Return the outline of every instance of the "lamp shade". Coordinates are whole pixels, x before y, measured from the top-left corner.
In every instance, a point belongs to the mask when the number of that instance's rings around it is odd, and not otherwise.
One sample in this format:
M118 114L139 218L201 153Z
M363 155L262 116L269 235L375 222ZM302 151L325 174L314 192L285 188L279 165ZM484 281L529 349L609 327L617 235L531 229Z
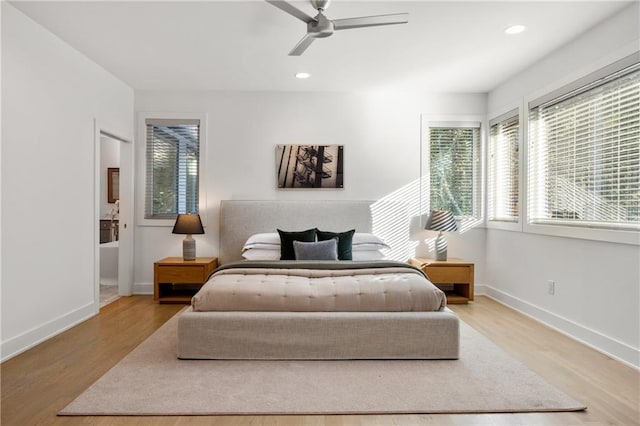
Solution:
M458 231L457 223L452 212L445 210L440 210L438 211L432 211L430 216L426 224L425 228L426 230L441 231Z
M199 214L179 214L177 218L174 226L172 232L174 234L204 234L204 230Z

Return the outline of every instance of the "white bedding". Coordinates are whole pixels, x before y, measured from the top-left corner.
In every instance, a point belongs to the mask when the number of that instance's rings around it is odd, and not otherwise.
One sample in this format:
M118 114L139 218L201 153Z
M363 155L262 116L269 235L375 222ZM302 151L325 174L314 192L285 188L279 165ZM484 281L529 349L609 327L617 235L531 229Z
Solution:
M386 312L441 311L446 307L446 298L443 292L428 281L421 272L409 267L397 267L331 270L262 268L247 268L236 267L217 271L192 300L193 311L270 311L303 312Z

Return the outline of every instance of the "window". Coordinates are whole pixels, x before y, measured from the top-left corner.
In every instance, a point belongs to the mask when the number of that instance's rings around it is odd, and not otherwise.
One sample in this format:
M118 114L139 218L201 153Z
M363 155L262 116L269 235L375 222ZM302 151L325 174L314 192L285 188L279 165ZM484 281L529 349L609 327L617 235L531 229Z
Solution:
M448 123L436 123L430 122L428 126L427 135L428 139L429 177L429 188L430 210L436 210L443 209L452 211L457 218L473 217L477 218L481 216L480 193L480 124Z
M607 75L590 76L593 81L547 100L533 101L530 105L529 162L529 221L534 224L573 225L601 228L640 229L640 64L628 65L624 60L615 65L619 69L613 73L609 68Z
M488 156L488 219L494 221L517 222L519 215L519 134L520 130L518 110L514 110L490 121L490 136Z
M145 219L169 219L174 218L180 213L198 213L199 164L200 120L178 119L146 119L146 184Z

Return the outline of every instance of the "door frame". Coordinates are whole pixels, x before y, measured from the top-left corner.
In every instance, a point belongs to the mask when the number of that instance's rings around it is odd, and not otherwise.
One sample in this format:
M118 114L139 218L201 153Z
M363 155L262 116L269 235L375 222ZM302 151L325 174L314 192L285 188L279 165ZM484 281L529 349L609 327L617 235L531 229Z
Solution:
M123 137L113 132L111 128L98 120L94 118L94 251L94 312L99 314L100 304L100 247L99 228L98 224L100 219L101 173L100 159L101 137L104 136L120 142L120 195L119 230L118 266L118 295L123 296L131 296L133 287L134 225L134 202L133 198L134 190L134 150L132 138Z

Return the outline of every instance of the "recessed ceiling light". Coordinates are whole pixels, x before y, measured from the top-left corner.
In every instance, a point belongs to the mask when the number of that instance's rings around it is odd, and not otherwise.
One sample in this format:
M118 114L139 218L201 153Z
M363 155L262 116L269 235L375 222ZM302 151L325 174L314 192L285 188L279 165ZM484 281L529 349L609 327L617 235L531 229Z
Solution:
M513 25L504 30L505 34L512 35L521 33L525 31L526 30L526 26L522 25Z
M300 72L300 73L295 74L295 77L299 79L306 79L310 77L311 75L308 73L304 72Z

